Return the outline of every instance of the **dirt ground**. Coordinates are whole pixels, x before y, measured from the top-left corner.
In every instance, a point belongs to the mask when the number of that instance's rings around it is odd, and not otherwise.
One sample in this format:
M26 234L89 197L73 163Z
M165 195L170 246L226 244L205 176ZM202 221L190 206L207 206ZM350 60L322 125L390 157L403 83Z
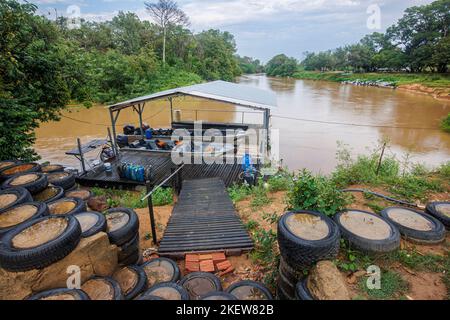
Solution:
M395 263L388 268L399 274L408 284L409 289L404 297L410 300L438 300L447 299L447 288L443 280L443 274L426 271L421 272L408 269L400 263ZM260 228L276 230L276 226L269 224L262 216L269 213L280 216L285 212L286 204L285 200L286 192L270 193L271 203L256 209L251 206L251 199L246 199L237 203L236 208L243 222L256 221ZM260 266L252 260L249 253L236 257L229 257L230 261L235 268L234 272L221 278L225 288L234 282L241 280L252 280L261 281L264 276ZM402 239L401 249L414 249L420 254L429 254L445 256L449 249L450 237L448 234L446 241L438 245L418 245ZM148 209L136 209L140 222L140 237L142 249L155 248L151 240ZM155 207L155 214L158 239L161 239L172 210L172 205L162 207ZM364 276L364 272L340 272L347 280L350 291L353 298L362 297L358 286L359 278ZM360 193L354 193L354 202L348 207L362 210L373 211L367 204L368 200ZM448 192L432 195L432 200L449 200L450 196ZM387 207L392 205L392 203L377 200L380 205ZM370 190L386 194L385 190L374 188ZM178 261L179 265L184 274L184 262ZM352 186L356 188L364 188L364 186Z

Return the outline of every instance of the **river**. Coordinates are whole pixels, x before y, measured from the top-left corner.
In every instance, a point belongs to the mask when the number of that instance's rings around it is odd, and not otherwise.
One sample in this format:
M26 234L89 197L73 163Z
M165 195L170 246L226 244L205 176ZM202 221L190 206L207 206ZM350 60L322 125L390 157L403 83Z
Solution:
M381 139L387 139L391 142L386 154L395 155L401 162L409 154L409 161L424 163L429 167L434 167L450 159L450 134L444 132L439 129L440 120L450 112L450 103L436 100L431 97L398 90L370 87L362 87L322 81L299 80L283 78L271 78L264 75L241 76L237 82L273 91L277 94L278 108L272 112L272 129L278 129L280 140L280 156L283 160L283 164L294 170L306 168L315 172L330 173L336 165L337 140L346 144L353 154L368 153L377 146ZM105 106L96 106L91 108L73 107L63 113L61 121L42 124L36 131L36 141L35 148L44 160L74 166L78 163L73 157L65 156L64 152L76 146L76 138L80 137L83 143L93 138L105 138L106 129L110 124L109 114ZM182 110L183 119L195 119L193 110L241 110L219 103L188 98L183 98L176 101L174 109ZM160 101L147 104L144 119L154 127L164 127L170 124L170 113L166 102ZM237 114L205 111L198 111L196 117L211 121L232 121L241 120L241 115ZM119 117L119 124L136 123L137 117L130 109ZM256 115L246 114L245 122L254 122Z

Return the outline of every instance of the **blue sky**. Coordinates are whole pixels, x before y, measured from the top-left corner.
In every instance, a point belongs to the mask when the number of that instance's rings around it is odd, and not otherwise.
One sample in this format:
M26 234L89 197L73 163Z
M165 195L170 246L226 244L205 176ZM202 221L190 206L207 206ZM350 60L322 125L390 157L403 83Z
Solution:
M230 31L235 36L239 54L254 57L266 62L275 55L281 53L301 59L304 51L317 51L331 49L342 45L356 42L366 34L376 31L383 31L401 17L404 10L410 6L428 4L433 0L177 0L178 4L189 16L191 23L191 29L198 32L207 29L214 28ZM67 8L72 5L78 6L82 17L91 20L109 20L121 10L134 12L142 19L151 20L145 10L143 0L32 0L39 8L40 13L45 14L51 13L51 18L55 16L55 7L59 14L67 15ZM380 23L381 29L368 29L367 21L373 12L366 12L376 4L380 9Z

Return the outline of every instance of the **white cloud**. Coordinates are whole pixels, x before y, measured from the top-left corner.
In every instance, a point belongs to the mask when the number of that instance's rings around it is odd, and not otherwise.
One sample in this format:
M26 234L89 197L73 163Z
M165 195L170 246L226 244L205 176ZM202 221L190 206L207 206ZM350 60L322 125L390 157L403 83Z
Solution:
M222 0L213 2L201 1L193 1L181 7L190 18L194 27L202 28L205 27L217 27L235 24L272 18L278 18L282 15L296 13L306 13L322 11L327 11L357 6L361 3L356 0L267 0L263 1L251 0L230 0L228 1Z

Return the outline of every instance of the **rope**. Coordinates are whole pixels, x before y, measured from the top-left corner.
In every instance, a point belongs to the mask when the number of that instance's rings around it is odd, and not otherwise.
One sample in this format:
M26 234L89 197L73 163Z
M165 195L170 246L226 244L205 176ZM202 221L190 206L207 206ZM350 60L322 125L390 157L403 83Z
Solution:
M59 115L63 118L64 118L77 122L85 124L100 126L109 127L110 125L111 124L95 123L94 123L78 119L65 115ZM152 115L142 120L145 121L155 117L161 113L165 110L165 107L162 107L159 111ZM118 126L122 126L127 124L129 123L125 123L121 124L115 124Z
M391 197L383 195L379 193L373 192L369 190L361 189L344 189L339 191L344 192L358 192L370 194L378 197L382 198L391 202L398 203L407 206L414 207L418 207L416 204L407 202L402 200L395 199Z
M308 122L319 123L324 124L343 125L361 127L387 128L394 129L401 129L422 130L440 130L440 129L428 127L401 127L382 125L359 124L351 123L326 121L307 119L301 118L297 118L285 116L276 115L272 115L272 117L290 120L294 120Z

